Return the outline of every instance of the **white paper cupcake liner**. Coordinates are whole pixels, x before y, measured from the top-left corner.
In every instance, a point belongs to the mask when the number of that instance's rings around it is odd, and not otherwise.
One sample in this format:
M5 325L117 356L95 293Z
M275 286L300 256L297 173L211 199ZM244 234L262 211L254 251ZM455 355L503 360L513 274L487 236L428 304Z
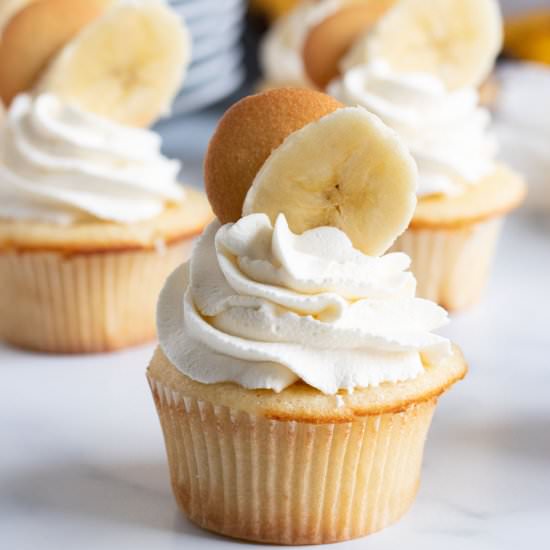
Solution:
M163 249L66 255L52 252L21 252L11 251L0 253L0 338L13 345L36 350L61 353L79 353L108 351L152 340L155 334L155 312L157 297L166 278L190 253L191 239L167 246Z
M457 310L469 307L479 301L487 284L498 238L502 224L502 218L494 218L489 220L454 229L420 229L410 228L399 238L393 248L394 251L402 251L409 255L412 261L412 270L417 280L417 296L437 302L449 310Z
M189 395L183 395L149 376L165 439L174 495L181 509L193 522L206 529L232 537L275 544L316 544L340 541L363 536L381 529L400 518L408 509L413 501L418 487L424 444L436 403L435 399L411 405L406 411L362 417L351 422L337 423L272 420L199 400Z

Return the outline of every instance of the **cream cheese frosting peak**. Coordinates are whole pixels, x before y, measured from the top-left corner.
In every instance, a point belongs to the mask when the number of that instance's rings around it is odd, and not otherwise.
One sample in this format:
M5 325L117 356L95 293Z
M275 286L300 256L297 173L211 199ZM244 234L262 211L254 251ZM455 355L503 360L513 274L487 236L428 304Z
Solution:
M493 170L497 148L495 140L489 131L490 115L487 110L479 107L478 92L471 87L448 92L443 82L434 75L423 73L394 72L383 60L375 60L369 63L348 69L343 76L329 84L329 93L348 105L360 105L377 115L404 139L417 163L419 171L419 182L418 195L422 196L435 194L458 195L470 185L476 184Z
M415 278L408 270L410 259L402 253L391 253L381 257L370 257L353 248L350 239L335 227L320 227L298 235L291 232L284 216L280 215L273 226L265 214L251 214L232 224L220 225L218 221L212 223L197 243L189 264L181 267L169 278L159 300L158 327L160 344L165 354L181 372L201 383L234 382L249 388L261 388L279 391L300 379L323 393L333 394L342 389L365 387L414 378L423 371L423 357L431 359L452 353L449 341L431 332L447 322L447 312L433 303L415 297Z
M69 223L88 217L124 223L131 223L150 218L161 213L168 203L178 202L183 199L183 190L176 180L180 167L179 162L167 159L160 152L160 137L151 131L127 127L82 110L48 93L34 97L23 94L14 100L0 133L0 217L64 223Z

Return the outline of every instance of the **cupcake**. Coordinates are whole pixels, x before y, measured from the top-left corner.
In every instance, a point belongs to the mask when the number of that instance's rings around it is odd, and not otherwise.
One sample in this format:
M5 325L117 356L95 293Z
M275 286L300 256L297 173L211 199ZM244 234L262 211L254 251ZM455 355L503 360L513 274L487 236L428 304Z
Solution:
M212 207L218 218L203 233L188 263L182 265L168 279L158 302L159 344L147 372L165 438L172 485L178 505L191 521L206 529L232 537L274 544L315 544L341 541L366 535L397 521L412 504L418 487L424 443L438 397L465 375L466 367L460 351L446 339L431 332L447 322L446 312L434 303L415 297L415 278L408 270L409 260L404 253L384 253L410 220L416 203L416 165L398 136L362 107L346 108L326 95L309 90L279 89L243 99L224 115L210 143L205 164L205 180Z
M344 73L329 85L328 92L348 105L360 105L377 115L404 138L419 168L418 205L409 229L396 243L394 249L410 254L420 296L436 301L451 310L466 308L478 302L486 285L500 228L505 215L521 204L525 195L525 184L521 177L496 160L497 145L489 130L490 113L480 107L477 89L492 69L502 38L500 13L494 0L453 3L444 1L404 0L385 15L373 30L360 40L342 61ZM436 30L445 40L441 42L430 41ZM366 62L356 66L359 50ZM468 27L469 32L457 32Z
M2 88L3 98L10 104L0 138L0 339L10 344L34 350L62 353L102 352L154 340L156 299L167 275L189 254L192 242L212 217L204 194L178 184L179 162L166 159L160 152L160 136L140 127L164 112L179 85L186 61L186 34L178 18L160 2L119 2L80 31L45 68L29 79L37 82L31 93L20 93L24 82L15 78ZM11 39L0 43L13 48L21 19L36 22L32 7L58 9L64 2L33 2L7 24ZM122 55L103 57L98 49L101 44L115 45L124 40L130 49ZM151 82L142 79L145 74L153 78L162 67L168 67L164 77ZM24 51L21 56L29 69L39 66ZM157 43L146 42L157 32ZM142 56L147 48L154 56ZM10 61L3 57L0 67Z

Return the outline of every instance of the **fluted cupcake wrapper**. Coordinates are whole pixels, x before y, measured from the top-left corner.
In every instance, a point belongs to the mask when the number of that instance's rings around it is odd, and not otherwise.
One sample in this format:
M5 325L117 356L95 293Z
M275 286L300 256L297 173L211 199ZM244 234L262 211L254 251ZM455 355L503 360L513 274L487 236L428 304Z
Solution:
M417 296L437 302L449 310L459 310L473 305L479 301L487 284L498 238L502 225L502 217L454 229L409 228L397 241L392 250L404 252L410 256L412 261L412 270L417 280Z
M23 252L9 251L0 253L0 338L13 345L36 350L61 353L85 353L112 350L152 340L155 335L155 312L158 295L166 278L189 254L192 241L186 240L162 248L149 250L104 252L69 255L53 252Z
M418 487L424 444L436 403L435 399L411 405L406 411L362 417L346 423L316 423L274 420L202 401L174 390L149 375L149 381L155 400L165 438L173 490L179 506L191 521L206 529L232 537L276 544L316 544L340 541L363 536L381 529L400 518L413 502Z

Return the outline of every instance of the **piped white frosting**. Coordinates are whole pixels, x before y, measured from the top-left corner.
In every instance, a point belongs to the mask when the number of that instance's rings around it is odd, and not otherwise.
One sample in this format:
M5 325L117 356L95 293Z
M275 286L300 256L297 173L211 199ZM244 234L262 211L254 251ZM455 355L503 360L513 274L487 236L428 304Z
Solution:
M383 61L374 61L368 64L356 66L346 71L343 76L330 84L328 92L341 101L351 105L360 105L379 116L384 122L398 132L408 146L419 168L419 185L418 192L419 196L435 194L458 195L469 185L476 184L494 169L494 159L497 151L496 142L489 131L490 115L488 111L478 106L479 99L476 89L467 88L451 92L447 91L443 82L432 74L396 73Z
M29 95L18 96L14 101L0 130L0 218L27 219L57 223L71 223L83 218L93 218L124 223L138 222L159 215L169 203L181 202L184 196L183 188L176 182L181 163L165 158L160 152L161 138L151 131L123 126L93 114L88 113L49 94L44 94L34 98Z
M274 227L265 214L251 214L234 223L222 226L216 221L209 226L196 245L190 263L179 268L167 281L158 303L158 330L160 344L165 354L182 373L201 383L234 382L248 388L261 388L279 391L300 379L328 395L341 390L411 379L423 372L423 357L433 361L452 352L449 341L431 332L447 322L447 312L432 302L415 297L416 281L408 269L411 260L403 253L393 253L380 257L369 257L354 248L346 235L335 227L320 227L298 235L291 233L283 214L279 216Z

